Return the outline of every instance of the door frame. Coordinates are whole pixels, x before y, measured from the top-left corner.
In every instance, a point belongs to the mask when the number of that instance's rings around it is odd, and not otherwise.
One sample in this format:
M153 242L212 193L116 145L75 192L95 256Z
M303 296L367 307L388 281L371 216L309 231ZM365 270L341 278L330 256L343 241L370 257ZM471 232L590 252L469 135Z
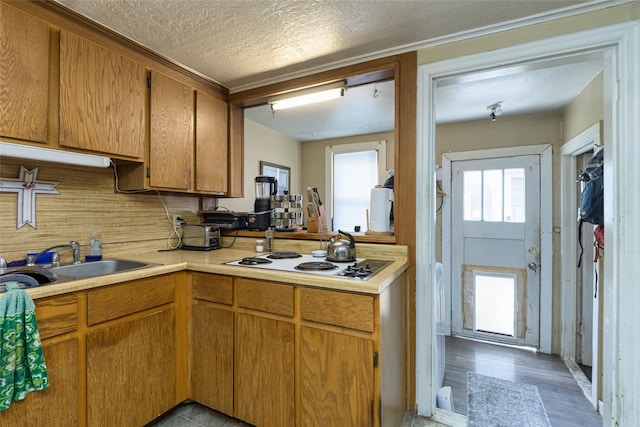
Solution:
M577 311L582 308L577 306L577 282L575 266L578 262L578 256L575 249L578 238L578 224L577 220L578 204L578 190L576 184L577 171L576 157L588 151L601 144L600 123L598 122L561 146L561 226L563 231L561 235L561 292L563 304L563 309L561 319L561 357L565 360L576 361ZM599 373L602 368L599 364L597 350L592 353L592 369L591 394L589 398L595 408L598 404L598 395ZM598 342L597 336L602 332L599 326L598 319L595 315L593 321L594 328L590 333L594 334L594 350ZM589 264L590 260L583 257L583 261ZM602 298L599 290L598 299Z
M590 51L603 53L605 61L604 96L605 186L612 190L605 192L605 228L607 232L607 244L616 250L605 251L605 280L608 285L604 290L604 346L610 350L604 353L603 366L604 425L624 425L636 422L640 406L640 396L636 393L640 378L640 372L637 368L637 357L640 353L640 341L635 338L635 329L627 326L640 321L640 316L635 305L640 298L640 287L636 286L640 273L640 265L634 257L640 250L640 231L637 226L637 216L632 214L640 204L640 172L636 159L640 158L640 122L632 119L640 115L639 93L640 89L640 23L636 20L577 32L418 66L416 166L416 188L421 189L416 195L416 235L424 237L416 240L416 259L427 260L416 264L416 410L419 415L450 421L449 413L435 408L436 380L435 273L436 200L435 169L435 85L438 78L552 57L565 57ZM563 307L570 302L562 300Z
M475 160L533 155L538 155L540 159L540 267L539 334L539 348L541 352L551 353L552 333L552 310L543 311L543 307L553 307L552 281L553 273L552 250L552 202L553 198L552 177L552 147L549 143L540 145L518 146L503 148L478 150L452 153L446 153L442 155L442 188L444 193L452 195L451 186L451 163L456 161ZM451 203L445 203L442 212L442 263L444 267L443 281L445 285L445 309L448 315L448 319L445 325L450 336L451 332L452 301L451 276L451 244L452 240L451 227Z

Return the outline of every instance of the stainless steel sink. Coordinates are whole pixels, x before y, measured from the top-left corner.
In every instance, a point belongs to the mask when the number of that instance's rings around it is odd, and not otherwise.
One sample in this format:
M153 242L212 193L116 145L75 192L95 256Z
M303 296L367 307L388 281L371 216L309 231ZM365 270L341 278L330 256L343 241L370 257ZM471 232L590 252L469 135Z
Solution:
M48 268L49 271L57 275L68 276L72 277L76 279L101 276L144 268L155 266L159 264L148 263L130 260L110 259L106 260L96 261L64 266Z

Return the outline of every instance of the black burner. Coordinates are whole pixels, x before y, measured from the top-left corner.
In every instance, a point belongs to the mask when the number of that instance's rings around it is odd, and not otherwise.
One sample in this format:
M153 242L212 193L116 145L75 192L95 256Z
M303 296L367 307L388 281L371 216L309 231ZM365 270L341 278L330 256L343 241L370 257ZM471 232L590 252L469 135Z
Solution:
M333 270L339 267L329 262L305 262L293 267L297 270L304 271L320 271Z
M302 255L296 252L274 252L267 256L267 258L274 259L284 259L297 258L302 257Z
M243 265L250 265L269 264L273 262L269 260L264 258L254 257L246 257L244 258L238 262L238 264Z

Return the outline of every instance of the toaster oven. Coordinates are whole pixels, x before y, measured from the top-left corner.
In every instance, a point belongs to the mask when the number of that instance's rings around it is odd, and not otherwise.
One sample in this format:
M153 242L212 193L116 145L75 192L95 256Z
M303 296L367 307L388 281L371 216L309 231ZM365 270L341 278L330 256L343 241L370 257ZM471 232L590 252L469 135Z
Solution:
M206 251L220 248L220 228L207 225L183 225L182 230L182 242L181 249L192 250L199 250Z

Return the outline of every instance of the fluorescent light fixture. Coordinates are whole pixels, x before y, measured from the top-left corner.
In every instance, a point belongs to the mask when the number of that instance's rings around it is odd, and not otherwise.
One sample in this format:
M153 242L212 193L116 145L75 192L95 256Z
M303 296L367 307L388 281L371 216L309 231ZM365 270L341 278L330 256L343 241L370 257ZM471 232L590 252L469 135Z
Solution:
M65 151L27 145L18 144L0 141L0 156L12 157L33 160L84 166L105 168L110 166L110 158L106 157Z
M344 81L334 83L305 89L268 98L268 102L274 111L289 108L315 103L338 98L344 95L346 85Z

